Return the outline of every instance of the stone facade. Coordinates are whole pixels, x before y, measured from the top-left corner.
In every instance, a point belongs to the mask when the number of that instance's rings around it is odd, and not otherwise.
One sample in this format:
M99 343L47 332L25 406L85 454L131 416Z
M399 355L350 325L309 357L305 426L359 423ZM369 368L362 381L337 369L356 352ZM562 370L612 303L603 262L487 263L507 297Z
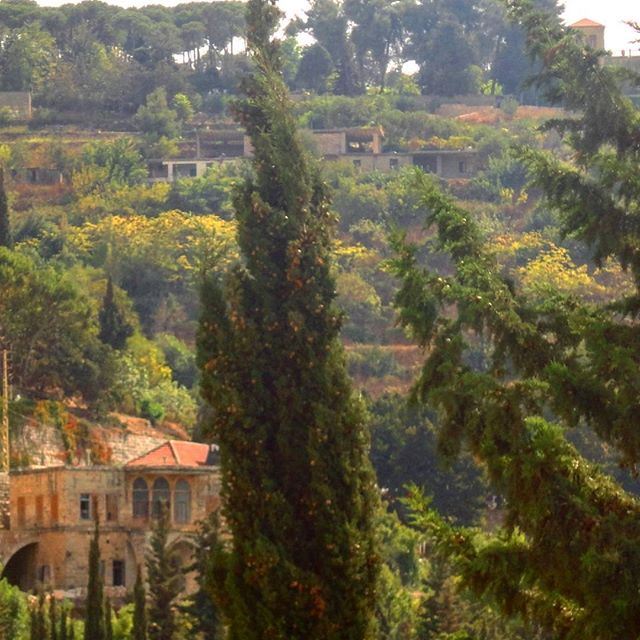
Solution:
M191 443L168 442L124 466L57 467L17 471L10 474L10 509L9 528L0 532L0 560L5 578L27 591L43 585L72 598L83 598L86 590L89 546L94 530L96 516L99 520L101 556L106 594L117 600L133 587L138 566L144 567L144 559L153 519L165 503L171 514L170 542L186 567L190 564L192 552L191 535L196 531L197 523L219 507L219 472L208 446ZM192 578L187 578L187 589L193 588ZM181 456L187 445L190 456ZM178 453L162 455L164 450Z

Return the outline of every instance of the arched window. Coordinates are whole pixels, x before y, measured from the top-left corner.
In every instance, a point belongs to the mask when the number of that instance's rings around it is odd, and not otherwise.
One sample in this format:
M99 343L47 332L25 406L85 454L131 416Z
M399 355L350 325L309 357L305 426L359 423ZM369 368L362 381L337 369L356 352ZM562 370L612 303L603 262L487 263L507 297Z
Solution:
M152 516L157 519L161 514L163 508L166 508L168 513L170 514L171 503L170 496L170 489L168 481L164 478L160 477L155 480L153 484L152 507Z
M133 484L133 517L138 518L147 519L149 514L149 492L147 482L142 478L137 478Z
M191 491L189 483L184 480L179 480L176 484L174 498L174 519L176 523L188 523L191 519Z

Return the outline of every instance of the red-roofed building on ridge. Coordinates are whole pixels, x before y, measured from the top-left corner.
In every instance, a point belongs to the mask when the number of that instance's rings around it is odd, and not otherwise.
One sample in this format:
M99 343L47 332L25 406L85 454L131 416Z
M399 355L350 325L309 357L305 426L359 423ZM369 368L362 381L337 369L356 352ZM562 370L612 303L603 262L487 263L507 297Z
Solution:
M198 523L219 507L220 480L217 447L193 442L170 440L121 466L64 466L12 471L10 475L10 512L0 533L0 574L26 591L42 587L56 591L57 595L79 599L85 596L88 571L88 551L96 516L100 523L100 543L106 595L117 600L133 588L138 565L144 569L146 551L153 521L167 507L171 520L170 545L181 558L183 566L191 565L192 549L191 537ZM185 590L190 591L195 584L188 576Z

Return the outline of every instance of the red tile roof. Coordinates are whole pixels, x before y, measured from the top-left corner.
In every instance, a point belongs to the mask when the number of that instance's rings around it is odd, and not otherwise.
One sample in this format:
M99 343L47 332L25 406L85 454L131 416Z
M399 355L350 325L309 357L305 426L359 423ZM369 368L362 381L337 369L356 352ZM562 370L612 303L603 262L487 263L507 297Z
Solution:
M572 28L589 27L603 27L605 26L601 24L591 20L585 18L569 26Z
M125 466L144 467L193 467L214 466L217 454L217 446L184 441L169 440L143 455L128 462Z

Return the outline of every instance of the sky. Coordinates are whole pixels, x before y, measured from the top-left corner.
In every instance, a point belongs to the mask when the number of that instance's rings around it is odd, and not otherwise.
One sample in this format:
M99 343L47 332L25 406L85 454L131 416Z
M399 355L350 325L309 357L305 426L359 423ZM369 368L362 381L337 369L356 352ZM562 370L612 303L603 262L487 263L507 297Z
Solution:
M565 8L565 20L569 25L583 18L589 18L606 26L605 37L606 47L619 56L622 49L631 50L636 54L640 54L640 44L631 44L631 41L640 37L630 28L624 24L625 19L640 22L640 2L635 0L574 0L564 0ZM142 6L146 4L158 4L173 5L179 3L175 0L106 0L110 3L126 6ZM279 0L280 7L291 15L304 11L306 0ZM70 0L39 0L40 4L51 6L63 4Z

